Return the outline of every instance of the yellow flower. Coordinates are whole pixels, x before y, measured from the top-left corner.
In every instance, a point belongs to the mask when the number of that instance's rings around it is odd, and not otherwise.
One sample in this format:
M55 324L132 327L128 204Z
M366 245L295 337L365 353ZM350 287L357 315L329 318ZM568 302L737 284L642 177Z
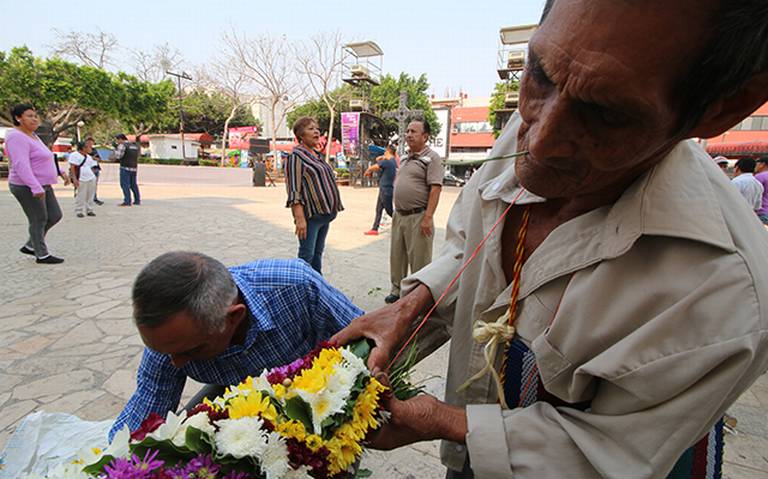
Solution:
M357 457L362 453L362 449L359 443L355 441L345 440L335 436L325 443L326 447L330 453L328 457L329 461L329 471L332 475L348 469L350 465L354 463Z
M273 385L272 385L274 393L276 398L281 400L285 398L287 391L286 387L282 384L275 384Z
M276 408L272 405L268 395L263 395L258 391L253 391L246 396L240 395L231 399L227 407L230 419L236 419L244 417L259 416L273 423L276 421L277 415Z
M210 401L207 397L203 399L203 404L204 404L209 407L215 411L221 411L221 408L216 404Z
M305 443L308 448L315 452L323 446L324 442L321 437L315 434L311 434L306 436Z

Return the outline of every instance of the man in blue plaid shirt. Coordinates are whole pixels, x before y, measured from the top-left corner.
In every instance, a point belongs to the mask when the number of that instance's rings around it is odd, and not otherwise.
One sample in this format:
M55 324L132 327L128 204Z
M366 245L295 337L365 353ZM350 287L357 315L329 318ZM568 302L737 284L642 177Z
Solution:
M262 369L286 364L306 354L318 344L349 324L352 319L364 313L347 298L330 285L303 260L261 260L228 269L218 261L203 254L190 252L170 252L162 255L148 264L137 277L133 287L134 320L146 346L137 374L137 389L110 430L109 439L125 425L134 431L151 412L164 416L170 411L177 410L187 376L204 384L223 386L237 384L248 376L261 374ZM204 388L208 392L216 389Z

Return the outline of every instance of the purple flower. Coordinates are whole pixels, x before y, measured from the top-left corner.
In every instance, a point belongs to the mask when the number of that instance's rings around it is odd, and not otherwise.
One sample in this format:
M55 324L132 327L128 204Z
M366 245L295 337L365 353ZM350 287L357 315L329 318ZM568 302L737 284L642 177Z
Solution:
M116 458L103 468L107 474L107 479L149 479L155 475L154 471L160 469L164 464L164 461L155 459L158 454L158 451L147 450L142 460L134 453L130 459Z
M250 474L240 471L230 471L230 472L225 475L224 475L222 479L249 479L252 477Z

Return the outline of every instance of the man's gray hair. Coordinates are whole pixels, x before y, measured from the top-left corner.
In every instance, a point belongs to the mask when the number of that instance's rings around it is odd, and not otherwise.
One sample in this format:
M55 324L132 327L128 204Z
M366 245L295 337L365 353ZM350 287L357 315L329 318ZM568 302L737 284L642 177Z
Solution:
M226 309L234 303L238 295L238 291L231 274L221 262L201 253L182 251L176 251L163 254L156 258L144 267L135 280L132 293L134 319L137 325L151 327L162 325L171 315L185 311L198 321L207 332L220 332L226 327Z
M751 77L757 74L768 72L768 0L720 0L714 13L708 39L703 47L701 56L693 65L680 86L683 100L680 106L682 113L680 131L685 134L695 127L711 104L721 98L737 93ZM546 18L556 0L546 0L541 22Z

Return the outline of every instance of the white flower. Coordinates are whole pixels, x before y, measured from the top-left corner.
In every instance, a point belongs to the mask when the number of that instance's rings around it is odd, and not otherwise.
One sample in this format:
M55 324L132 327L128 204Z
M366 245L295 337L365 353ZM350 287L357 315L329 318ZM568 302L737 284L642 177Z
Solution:
M261 457L260 468L265 473L267 479L278 479L283 478L290 468L288 461L288 449L282 437L276 432L269 432L267 445Z
M312 479L312 477L309 473L310 469L306 466L302 465L297 469L289 469L287 473L283 475L283 479Z
M369 374L369 370L361 358L356 355L348 348L342 348L341 353L343 358L352 370L356 378L360 373Z
M266 369L262 371L260 376L253 378L253 390L258 391L266 391L270 396L275 397L275 393L272 386L269 382L267 378L267 371Z
M314 431L319 435L321 431L321 423L327 418L337 413L343 412L348 394L348 391L344 391L336 392L325 389L312 394L300 389L295 390L301 398L310 405L312 412L312 419Z
M183 411L178 415L170 411L167 416L165 422L154 431L146 436L161 441L172 440L179 430L183 421L186 417L186 412Z
M198 412L184 420L184 421L172 439L173 444L179 447L185 446L186 442L186 433L189 426L193 427L209 434L212 438L215 433L215 427L211 424L207 412Z
M249 457L260 457L267 445L265 432L262 428L263 424L262 420L257 417L245 417L236 419L226 419L217 421L216 425L219 427L219 431L215 434L215 439L216 449L219 456L228 455L238 458Z
M112 441L105 451L104 454L110 455L117 458L127 458L130 454L129 448L130 436L130 428L125 424L113 437Z

